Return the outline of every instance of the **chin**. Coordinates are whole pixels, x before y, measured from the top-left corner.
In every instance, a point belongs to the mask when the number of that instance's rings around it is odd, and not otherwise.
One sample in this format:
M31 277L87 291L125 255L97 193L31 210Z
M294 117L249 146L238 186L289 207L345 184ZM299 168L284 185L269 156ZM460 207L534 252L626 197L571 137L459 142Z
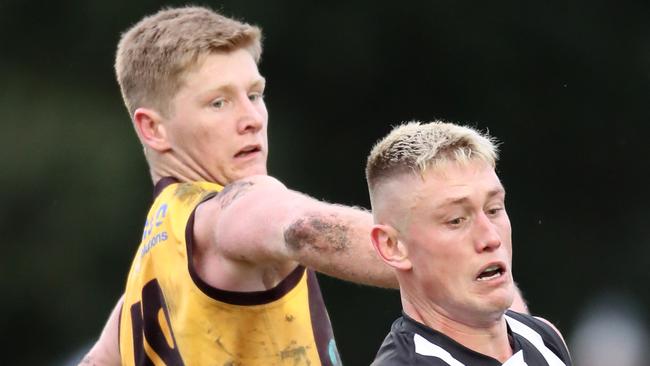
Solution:
M264 167L253 169L250 170L250 174L247 174L247 176L258 175L267 175L267 170L265 165Z
M511 307L513 302L514 296L513 292L506 293L500 294L485 302L483 305L484 310L489 313L502 314Z
M267 171L266 167L260 168L254 168L250 167L252 168L244 169L234 174L234 177L233 181L257 175L267 175Z
M248 175L266 175L267 173L267 163L266 158L258 158L258 159L248 162L250 163L243 166L242 167L242 171L248 172L252 173Z

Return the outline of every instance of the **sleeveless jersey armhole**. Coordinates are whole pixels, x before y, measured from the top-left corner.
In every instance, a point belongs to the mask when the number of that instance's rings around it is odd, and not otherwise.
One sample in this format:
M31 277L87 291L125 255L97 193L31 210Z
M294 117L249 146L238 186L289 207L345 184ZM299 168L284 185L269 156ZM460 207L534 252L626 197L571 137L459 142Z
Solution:
M305 273L305 266L299 265L285 278L277 285L269 290L259 291L243 292L223 290L212 286L205 282L197 273L193 263L194 227L196 209L199 205L216 196L219 192L215 192L207 196L196 205L189 218L186 226L185 237L187 256L187 264L189 273L195 286L209 297L215 300L234 305L257 305L266 304L277 300L281 298L294 288L300 281Z

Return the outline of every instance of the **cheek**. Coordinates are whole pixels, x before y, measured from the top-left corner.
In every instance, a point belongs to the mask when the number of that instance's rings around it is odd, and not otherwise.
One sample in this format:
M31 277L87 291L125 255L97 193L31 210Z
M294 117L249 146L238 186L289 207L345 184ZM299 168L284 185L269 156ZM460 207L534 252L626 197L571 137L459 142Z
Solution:
M421 281L429 283L435 283L449 276L450 272L458 261L451 253L440 246L424 245L409 251L409 258L413 264L414 269Z
M512 240L512 232L510 222L507 216L506 216L503 221L499 224L499 231L501 238L502 241L510 250L512 246L511 244Z
M223 150L229 146L231 141L233 140L232 135L228 136L226 132L221 128L213 126L205 126L199 130L199 134L196 138L196 141L202 144L204 149L209 149L214 152Z
M507 212L504 212L504 214L502 218L502 222L503 228L509 232L511 231L511 224Z
M258 110L260 114L264 117L266 123L267 121L268 123L268 112L266 106L266 105L263 101L260 105Z
M208 127L203 124L196 123L191 125L188 123L186 128L181 129L178 131L178 135L182 140L182 142L192 150L203 150L209 139L210 134L212 133Z
M214 139L210 137L210 133L208 130L204 130L194 137L190 144L190 148L194 149L197 153L202 155L202 157L206 158L209 156L216 156L215 154L219 150L215 147L219 145L212 143Z
M462 284L457 281L458 276L455 272L458 270L457 266L451 266L443 262L429 261L424 263L420 261L418 270L414 272L416 282L422 293L428 298L434 301L447 301L453 296L452 294L460 289Z

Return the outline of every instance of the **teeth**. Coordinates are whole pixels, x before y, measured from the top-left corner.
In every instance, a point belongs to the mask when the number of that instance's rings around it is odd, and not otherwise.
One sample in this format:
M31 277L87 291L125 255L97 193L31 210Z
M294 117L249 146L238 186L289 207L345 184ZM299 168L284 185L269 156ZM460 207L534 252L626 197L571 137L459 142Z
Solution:
M488 267L478 276L477 280L481 281L485 281L493 279L498 277L501 276L502 272L501 267L498 265L493 265Z
M480 277L476 280L481 281L485 281L493 279L499 277L501 274L498 272L496 272L496 273L490 276L484 277Z

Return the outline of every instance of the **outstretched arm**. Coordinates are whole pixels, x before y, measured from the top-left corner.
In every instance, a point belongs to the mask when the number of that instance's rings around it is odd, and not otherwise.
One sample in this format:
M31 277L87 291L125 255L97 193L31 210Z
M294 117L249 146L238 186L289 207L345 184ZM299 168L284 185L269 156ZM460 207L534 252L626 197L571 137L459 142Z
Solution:
M268 176L254 176L230 184L218 195L197 210L195 233L198 237L211 242L211 246L228 259L256 264L292 260L331 276L358 283L390 288L399 288L393 269L381 260L374 250L370 238L370 232L373 222L372 215L366 210L348 206L326 203L289 189L276 179ZM518 287L512 309L518 312L529 313Z
M363 209L323 202L287 188L276 179L266 176L253 176L230 184L215 198L203 204L196 213L195 234L199 239L211 241L213 246L223 257L236 261L257 264L294 261L331 276L359 283L385 287L398 288L393 271L375 255L369 236L372 220L371 214Z
M88 353L84 357L79 364L79 366L117 366L121 365L118 342L119 320L120 310L123 303L123 295L118 301L116 306L112 311L106 324L98 340Z

